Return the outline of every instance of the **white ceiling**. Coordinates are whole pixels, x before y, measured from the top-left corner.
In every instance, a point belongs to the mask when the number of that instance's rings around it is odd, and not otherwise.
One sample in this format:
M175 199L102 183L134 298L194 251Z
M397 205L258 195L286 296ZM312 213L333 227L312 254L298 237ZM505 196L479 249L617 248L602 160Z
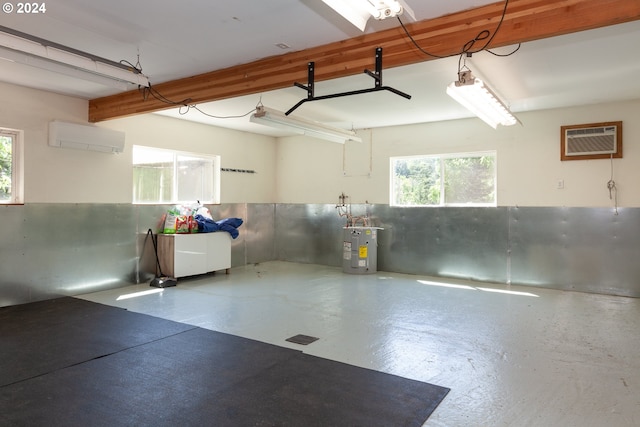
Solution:
M139 60L145 74L155 84L250 62L259 59L355 37L363 34L319 0L239 0L231 1L190 0L179 2L164 0L58 0L47 4L46 13L34 15L0 14L0 25L115 61L124 60L135 63ZM512 56L500 57L484 52L476 54L466 64L474 73L484 77L516 113L535 110L640 98L640 60L635 54L640 36L640 20L630 23L526 43ZM383 83L412 96L410 101L386 91L306 103L291 114L341 127L357 129L463 118L471 115L446 95L445 87L457 77L458 61L457 57L388 69L383 69ZM294 86L290 88L197 105L200 110L215 116L245 116L240 118L214 119L194 109L167 110L161 114L189 120L269 135L287 135L283 132L249 122L248 114L259 102L284 112L306 96L306 92ZM89 99L117 93L115 89L0 60L0 80L11 83ZM495 2L484 0L452 0L444 2L408 1L419 21ZM374 87L372 78L364 74L316 83L315 96ZM397 20L379 21L370 20L366 32L380 31L398 25ZM495 51L506 54L516 48L512 45ZM285 51L276 45L281 42L291 47ZM374 55L372 51L370 69L374 70Z

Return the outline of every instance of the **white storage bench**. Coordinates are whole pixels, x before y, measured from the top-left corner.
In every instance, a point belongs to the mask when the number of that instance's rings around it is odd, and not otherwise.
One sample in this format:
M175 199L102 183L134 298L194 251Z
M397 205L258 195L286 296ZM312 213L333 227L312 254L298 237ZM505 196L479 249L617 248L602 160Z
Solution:
M177 278L196 275L222 270L228 274L231 267L231 235L227 232L213 232L211 233L177 234L158 234L158 256L162 272L169 277Z

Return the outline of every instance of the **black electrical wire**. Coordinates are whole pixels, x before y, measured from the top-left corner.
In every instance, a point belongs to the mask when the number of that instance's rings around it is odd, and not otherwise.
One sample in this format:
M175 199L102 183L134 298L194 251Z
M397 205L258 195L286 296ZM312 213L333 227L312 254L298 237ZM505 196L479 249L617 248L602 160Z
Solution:
M150 82L148 87L139 86L139 90L143 93L143 99L148 99L148 95L150 95L159 101L169 105L176 106L188 106L188 104L191 100L191 98L187 98L181 101L175 101L171 100L165 96L155 89ZM135 74L142 74L142 67L140 63L139 54L138 59L136 66L129 61L125 60L121 60L120 64L130 67Z
M474 38L470 40L462 47L461 51L453 54L443 56L432 53L422 48L412 36L399 16L397 18L402 28L406 35L417 49L425 55L441 59L456 56L460 56L465 55L470 56L474 53L485 51L497 56L509 56L520 50L520 43L515 50L507 54L497 54L487 49L495 36L498 32L504 20L508 6L509 0L505 0L502 14L497 26L493 33L490 31L485 29L479 32ZM473 47L479 42L483 41L486 40L486 43L479 49L473 50Z
M398 15L397 19L406 35L417 49L425 55L441 59L459 55L459 72L461 69L461 62L464 55L469 57L474 53L485 51L497 56L507 57L513 54L521 48L521 43L511 52L507 54L500 54L493 52L487 48L499 30L504 20L509 2L509 0L505 0L505 2L500 20L496 28L493 32L485 29L481 31L472 39L465 43L460 52L444 56L434 54L427 51L420 46L410 33ZM181 101L174 101L166 97L149 84L149 86L140 88L146 101L149 94L157 100L166 104L174 106L179 106L179 115L185 115L192 109L208 117L219 119L224 119L243 118L255 112L255 108L245 114L226 116L220 116L207 113L202 110L195 104L190 104L191 98L187 98ZM123 60L119 62L130 67L138 74L142 74L142 68L139 61L135 66L130 61ZM472 50L476 43L487 40L480 49Z
M250 111L244 114L227 116L220 116L206 113L195 104L190 104L192 98L187 98L180 101L174 101L168 98L161 93L150 83L148 87L141 87L139 88L143 95L143 99L148 99L148 95L150 95L157 100L163 103L173 106L179 106L179 115L185 115L192 109L197 111L206 116L218 119L222 119L243 118L253 113L256 109L254 108ZM136 66L125 60L120 61L120 62L131 67L135 72L141 74L143 69L139 65Z
M512 51L506 54L499 54L488 49L483 50L495 56L502 57L507 57L512 55L516 53L521 47L521 43L518 43L517 47Z
M494 32L490 36L486 44L479 50L481 51L486 50L487 46L492 42L495 36L498 32L500 29L505 17L509 1L510 0L505 0L505 2L500 20ZM465 51L465 53L467 52L469 51ZM472 44L471 47L473 46Z
M124 65L129 66L134 74L142 74L142 69L140 65L139 60L137 65L134 65L130 62L126 60L122 60L121 59L120 64Z
M242 118L246 117L256 111L256 108L254 108L248 112L244 114L239 115L221 116L211 114L205 112L196 105L183 105L179 110L179 114L183 115L188 114L189 110L193 109L208 117L219 119L225 119ZM184 111L183 108L187 108Z
M431 53L423 49L417 42L410 33L401 19L398 15L397 19L406 35L417 49L424 54L431 57L443 59L452 56L459 55L456 53L457 54L443 56Z
M158 91L154 88L152 84L147 87L143 88L143 92L146 100L146 94L150 94L152 96L157 100L166 104L174 106L187 106L191 100L191 98L187 98L181 101L175 101L171 100L163 95Z
M204 111L195 104L190 104L192 98L188 98L181 101L173 101L163 95L150 84L148 88L143 88L145 98L146 100L146 94L149 94L159 101L169 105L180 107L178 111L180 115L186 115L191 109L195 110L204 115L212 118L221 119L225 119L244 118L256 111L255 107L245 114L223 116L211 114Z

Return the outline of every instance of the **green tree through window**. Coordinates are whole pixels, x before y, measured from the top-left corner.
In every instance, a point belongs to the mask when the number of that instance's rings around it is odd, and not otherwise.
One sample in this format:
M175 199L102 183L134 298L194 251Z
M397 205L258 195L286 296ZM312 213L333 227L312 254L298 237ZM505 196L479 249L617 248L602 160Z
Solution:
M494 151L489 153L473 153L461 155L421 156L391 158L391 165L392 170L391 185L392 191L391 198L391 204L397 206L483 205L494 206L496 202L496 156Z
M4 202L11 201L12 189L13 159L13 136L9 135L0 134L0 201Z

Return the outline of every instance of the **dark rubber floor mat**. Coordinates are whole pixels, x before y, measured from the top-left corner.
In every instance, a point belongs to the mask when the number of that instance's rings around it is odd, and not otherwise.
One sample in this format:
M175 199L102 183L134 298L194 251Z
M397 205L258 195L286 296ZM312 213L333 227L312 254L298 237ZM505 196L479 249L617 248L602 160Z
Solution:
M193 328L192 326L132 312L75 298L67 297L0 308L0 386L26 379L89 360L172 335Z
M312 356L290 349L213 331L189 327L158 339L157 318L143 315L130 317L128 311L107 307L114 317L123 316L123 321L110 321L112 326L136 331L135 346L74 364L0 387L0 425L41 425L56 426L79 425L106 426L120 425L191 426L213 425L218 426L421 426L446 395L450 389ZM94 303L95 315L83 304L67 306L69 318L79 320L77 311L85 312L83 326L87 331L73 335L76 347L84 348L84 340L89 340L89 348L120 348L109 343L120 334L94 324L110 317L101 313L106 307ZM41 333L43 348L52 348ZM60 335L54 335L54 341L60 342ZM14 342L22 341L14 335ZM102 337L106 343L98 344Z

